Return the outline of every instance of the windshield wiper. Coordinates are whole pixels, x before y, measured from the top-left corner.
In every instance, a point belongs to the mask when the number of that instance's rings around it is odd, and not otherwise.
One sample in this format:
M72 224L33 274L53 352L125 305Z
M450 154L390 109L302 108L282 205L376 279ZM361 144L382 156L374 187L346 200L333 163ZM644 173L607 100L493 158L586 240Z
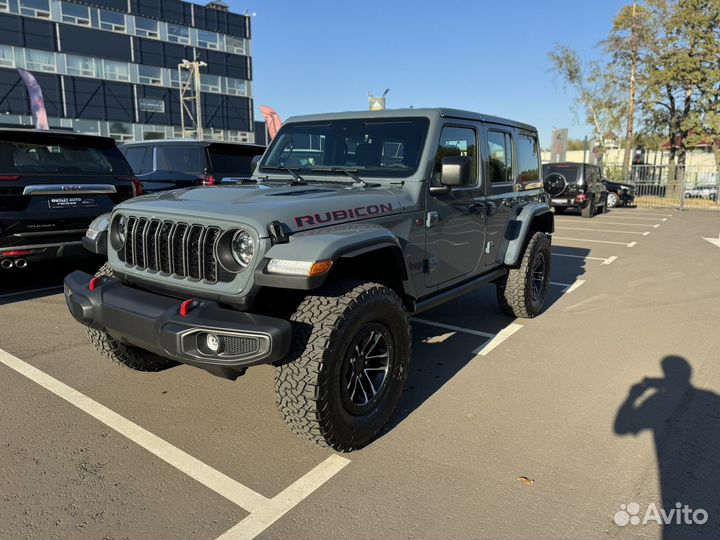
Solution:
M288 167L267 167L267 166L262 169L281 171L287 172L294 178L288 185L307 185L307 181L297 172L297 169L293 169Z
M316 167L311 169L312 173L313 172L338 173L337 172L343 173L350 177L353 181L353 184L359 184L363 187L376 186L380 184L371 184L367 182L357 175L358 169L356 168L334 167Z

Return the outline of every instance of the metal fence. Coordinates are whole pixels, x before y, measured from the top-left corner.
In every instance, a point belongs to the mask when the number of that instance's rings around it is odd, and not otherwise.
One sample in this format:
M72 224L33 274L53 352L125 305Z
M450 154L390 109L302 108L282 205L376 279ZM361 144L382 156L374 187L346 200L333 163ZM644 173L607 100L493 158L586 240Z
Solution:
M720 173L717 167L713 166L650 165L634 165L625 181L635 185L635 205L643 207L669 207L683 209L699 208L720 210L718 195L720 191Z

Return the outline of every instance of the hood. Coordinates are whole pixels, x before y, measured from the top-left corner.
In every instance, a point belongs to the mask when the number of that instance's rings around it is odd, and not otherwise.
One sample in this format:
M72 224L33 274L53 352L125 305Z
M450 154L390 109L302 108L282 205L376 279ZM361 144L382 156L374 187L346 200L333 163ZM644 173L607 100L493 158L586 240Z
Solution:
M128 213L139 212L145 215L172 216L176 219L188 220L194 217L253 226L261 236L267 236L267 225L276 220L286 225L290 230L297 232L345 222L362 220L398 213L411 203L405 190L399 187L359 187L326 182L303 185L272 184L268 183L225 186L202 186L155 193L131 199L116 207Z

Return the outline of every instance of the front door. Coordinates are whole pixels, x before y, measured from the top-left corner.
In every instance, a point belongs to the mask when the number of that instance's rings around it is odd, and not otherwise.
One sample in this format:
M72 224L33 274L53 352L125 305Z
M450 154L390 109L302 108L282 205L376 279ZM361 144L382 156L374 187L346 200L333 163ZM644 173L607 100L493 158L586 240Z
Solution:
M441 186L440 175L442 158L448 156L468 156L472 158L471 184L464 187L456 187L443 194L429 194L426 218L426 257L425 280L428 287L437 286L466 275L470 276L479 264L485 239L484 194L479 172L478 132L474 126L457 124L443 126L437 149L433 176L429 182L430 186Z
M483 144L482 148L487 168L486 180L487 202L486 210L487 216L486 243L483 255L483 264L486 268L494 266L500 263L500 257L503 252L507 224L515 213L515 207L518 201L517 194L514 190L514 156L513 131L507 127L490 125L484 128Z

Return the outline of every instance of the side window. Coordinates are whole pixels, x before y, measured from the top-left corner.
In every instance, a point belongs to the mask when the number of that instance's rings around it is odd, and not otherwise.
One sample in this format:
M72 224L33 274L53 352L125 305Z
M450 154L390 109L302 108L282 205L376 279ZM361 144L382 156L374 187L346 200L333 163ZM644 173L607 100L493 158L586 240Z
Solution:
M489 178L490 182L509 182L513 180L512 161L512 139L510 134L504 132L494 131L489 131L487 141L487 149L489 161Z
M183 146L157 146L157 166L158 170L196 175L202 174L206 168L205 151L203 147Z
M520 133L517 142L518 166L518 181L523 182L533 182L538 181L540 177L539 170L540 162L537 141L535 137Z
M476 133L474 129L461 127L447 126L442 129L435 160L435 164L432 184L436 186L441 185L440 181L441 163L443 158L449 156L468 156L472 158L471 181L471 185L477 183L477 154Z

